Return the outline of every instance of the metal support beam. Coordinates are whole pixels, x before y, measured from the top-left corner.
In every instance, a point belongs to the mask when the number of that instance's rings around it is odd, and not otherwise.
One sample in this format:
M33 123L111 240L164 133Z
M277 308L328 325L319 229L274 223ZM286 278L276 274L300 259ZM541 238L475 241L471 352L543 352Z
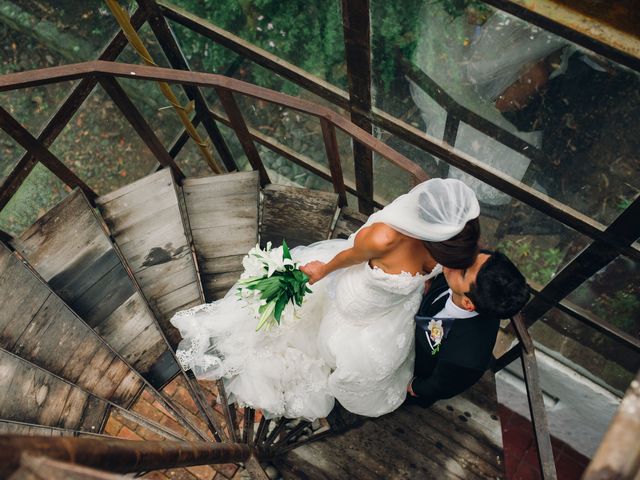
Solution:
M71 188L79 187L85 194L89 200L93 203L98 195L57 158L42 142L37 139L29 132L16 120L4 108L0 107L0 127L28 152L45 166L55 175Z
M557 478L547 418L541 386L533 342L522 318L518 313L512 320L521 347L521 358L533 430L538 452L538 458L543 480L553 480Z
M369 119L371 108L371 42L369 0L342 0L342 13L345 51L349 88L349 108L352 122L368 133L372 135L372 125ZM373 152L357 142L353 142L356 188L362 193L364 198L358 199L360 213L373 214Z
M148 22L152 29L172 68L191 71L188 62L182 51L174 34L160 10L155 0L138 0L138 4L146 10L148 17ZM238 167L233 158L230 150L214 119L208 115L209 107L204 95L198 87L183 85L184 90L189 99L195 102L196 112L212 142L224 164L227 171L237 171Z
M71 92L59 108L53 115L36 138L46 147L50 147L89 95L97 83L97 79L93 77L83 78ZM4 208L35 166L38 159L27 150L20 159L0 188L0 211ZM120 29L104 48L98 59L108 61L115 60L127 45L127 39ZM132 26L137 30L141 27L146 18L146 14L139 8L131 17Z
M554 277L525 307L522 312L527 326L531 325L598 271L606 266L619 255L618 250L612 246L599 241L595 241L587 247L559 272ZM621 242L629 246L635 242L640 235L640 196L605 230L608 234L616 237ZM498 358L499 365L506 366L519 355L515 346Z
M50 459L77 464L108 471L126 473L209 464L247 461L255 451L246 444L194 442L156 441L135 441L116 439L55 437L2 435L0 439L0 477L7 478L20 466L20 460L23 453L46 456Z
M216 91L226 113L252 167L259 172L261 186L264 186L270 182L269 178L263 163L250 135L248 129L241 112L235 100L231 91L224 88L216 87Z

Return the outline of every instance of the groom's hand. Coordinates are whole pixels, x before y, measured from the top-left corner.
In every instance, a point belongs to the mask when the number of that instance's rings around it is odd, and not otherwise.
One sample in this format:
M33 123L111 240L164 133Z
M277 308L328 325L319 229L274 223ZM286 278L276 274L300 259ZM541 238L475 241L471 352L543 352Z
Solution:
M309 277L309 284L312 285L322 279L326 275L324 267L325 263L318 261L312 261L299 268L304 273Z
M416 378L414 377L409 384L407 388L407 392L413 397L417 397L417 396L413 390L412 387L413 380Z

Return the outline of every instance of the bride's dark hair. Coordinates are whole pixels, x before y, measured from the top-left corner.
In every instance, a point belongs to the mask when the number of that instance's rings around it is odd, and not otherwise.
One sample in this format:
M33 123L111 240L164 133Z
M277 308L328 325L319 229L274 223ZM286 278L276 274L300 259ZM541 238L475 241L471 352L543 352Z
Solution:
M478 242L480 235L480 227L479 218L475 218L467 222L460 233L448 240L438 242L424 241L425 246L440 265L450 268L462 269L471 266L475 260L479 250Z

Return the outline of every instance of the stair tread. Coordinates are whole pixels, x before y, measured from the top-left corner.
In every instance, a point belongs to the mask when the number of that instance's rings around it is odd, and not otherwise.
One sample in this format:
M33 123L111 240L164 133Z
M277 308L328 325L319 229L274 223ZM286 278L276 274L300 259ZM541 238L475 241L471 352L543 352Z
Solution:
M43 216L18 239L14 242L14 246L61 297L64 301L116 351L147 379L160 386L181 369L175 360L170 370L159 376L157 371L152 375L153 367L169 352L169 348L144 297L139 292L89 204L80 191L76 190Z
M0 390L5 392L0 401L0 431L5 432L11 431L24 433L28 430L30 434L40 434L50 428L50 435L63 435L68 431L95 434L99 433L107 419L114 413L124 417L138 428L152 431L166 439L178 440L183 438L164 427L131 412L74 384L35 364L12 353L0 348Z
M142 291L156 314L161 327L172 347L176 347L180 340L179 332L168 322L172 315L186 303L195 304L204 302L200 292L199 279L182 219L177 188L170 170L166 169L149 176L154 178L139 184L137 188L128 188L125 193L109 200L102 197L97 200L100 211L122 253L126 259Z
M502 460L502 437L495 392L495 380L492 372L487 372L481 381L469 391L451 399L443 400L427 409L421 407L404 405L394 412L376 419L369 419L357 428L300 447L288 453L278 461L278 467L293 475L303 471L306 479L351 478L355 479L384 478L504 478L504 468Z
M0 257L8 261L3 284L9 286L2 297L3 311L0 323L0 347L16 352L20 356L63 378L119 405L126 406L130 404L143 387L144 383L141 377L128 365L88 326L26 266L3 246L0 249Z
M307 245L330 237L334 219L338 211L338 194L301 188L270 184L263 189L264 196L260 229L260 239L263 246L270 241L275 245L280 245L284 237L289 247L294 247L300 245Z
M242 270L242 258L258 242L258 199L259 186L257 172L241 172L185 180L182 187L184 194L186 210L201 272L205 297L209 301L221 298L239 277Z

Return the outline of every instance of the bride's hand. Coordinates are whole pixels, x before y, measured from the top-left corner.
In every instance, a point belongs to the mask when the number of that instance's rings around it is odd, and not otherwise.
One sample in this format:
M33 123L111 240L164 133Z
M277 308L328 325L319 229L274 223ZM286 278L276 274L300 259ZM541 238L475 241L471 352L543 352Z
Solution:
M324 269L325 263L318 261L312 261L300 267L300 270L304 273L309 277L309 284L312 285L322 279L326 274Z

